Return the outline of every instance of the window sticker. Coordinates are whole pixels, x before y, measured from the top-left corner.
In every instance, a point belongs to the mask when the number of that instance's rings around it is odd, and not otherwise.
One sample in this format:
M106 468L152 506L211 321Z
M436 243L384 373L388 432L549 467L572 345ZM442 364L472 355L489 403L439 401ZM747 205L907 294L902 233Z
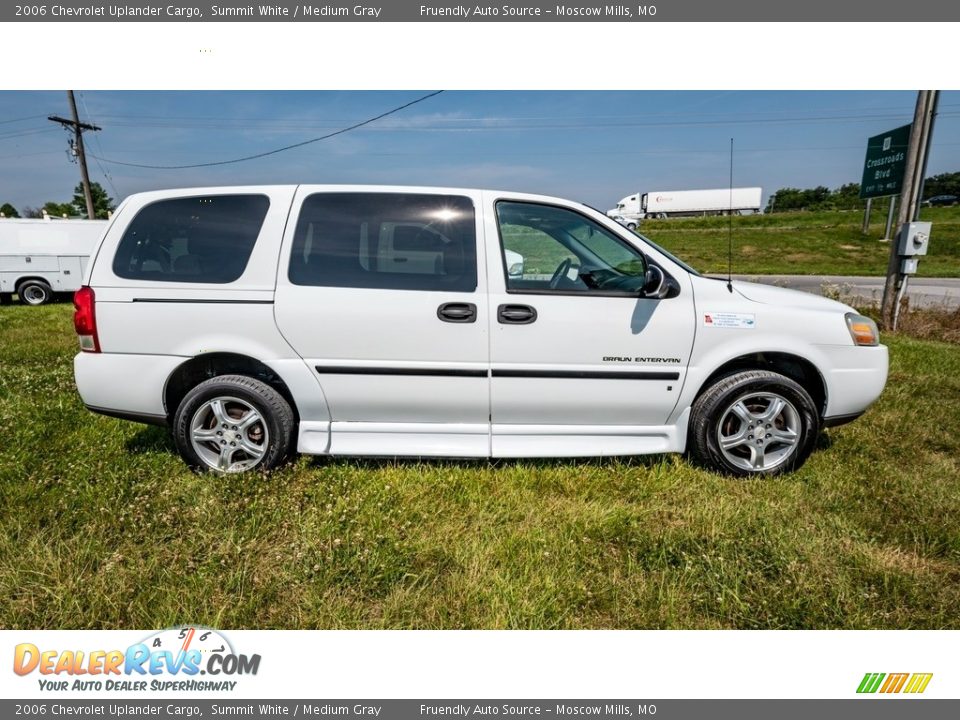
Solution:
M754 314L727 312L705 312L703 318L703 325L709 327L730 328L751 329L755 328L756 323Z

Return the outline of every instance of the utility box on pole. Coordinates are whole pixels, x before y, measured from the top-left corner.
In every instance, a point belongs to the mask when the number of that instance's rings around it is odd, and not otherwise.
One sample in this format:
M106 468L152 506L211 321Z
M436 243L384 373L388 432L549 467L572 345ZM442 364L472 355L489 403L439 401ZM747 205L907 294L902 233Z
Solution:
M897 251L900 258L900 273L904 276L917 274L920 257L927 254L932 226L930 222L915 221L904 224L901 228L898 238Z
M898 240L898 255L902 257L913 257L925 255L927 254L928 247L932 225L930 222L922 222L921 221L905 223L901 228Z

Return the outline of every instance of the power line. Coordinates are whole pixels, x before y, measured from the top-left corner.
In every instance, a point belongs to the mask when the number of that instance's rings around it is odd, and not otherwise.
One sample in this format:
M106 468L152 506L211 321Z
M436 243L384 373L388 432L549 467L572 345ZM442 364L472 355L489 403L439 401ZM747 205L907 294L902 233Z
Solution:
M438 95L445 91L439 90L428 94L376 116L328 134L272 150L248 156L223 161L171 166L153 165L130 163L93 156L108 163L126 166L150 169L185 169L227 165L262 158L307 145L337 136L367 125Z
M19 153L4 155L0 155L0 160L46 155L60 155L62 151L58 150L54 151L43 151L27 153Z
M115 185L112 176L104 166L99 157L91 153L104 176L113 191L115 197L120 197L120 194ZM91 116L82 91L80 97L85 113L89 119ZM100 153L103 154L103 149L98 135L94 135L94 140Z
M718 150L714 148L685 148L633 149L586 148L581 147L575 150L555 151L524 150L517 152L497 151L498 157L560 157L590 155L618 155L662 156L667 157L682 155L727 155L729 150ZM760 147L738 149L737 154L829 151L863 151L863 145L828 146ZM395 152L359 151L351 152L351 156L362 157L400 157L421 156L423 151ZM462 157L471 158L479 154L488 155L486 150L471 152L443 152L444 157ZM143 153L142 147L135 149L114 149L113 153ZM960 142L939 142L936 147L960 146ZM193 150L170 150L167 154L193 154Z
M385 132L424 131L459 132L559 129L607 129L641 127L697 127L776 124L868 123L881 120L908 120L908 115L900 113L883 114L776 117L765 118L755 117L735 119L673 120L644 121L619 118L619 122L582 122L570 121L566 118L537 118L535 123L515 118L430 118L428 122L413 124L385 124L371 129ZM232 121L195 120L187 122L145 121L133 122L115 121L110 124L116 127L146 127L166 129L172 128L201 130L248 129L255 124L260 131L291 132L332 127L329 122L311 123L298 120L264 120L237 118ZM943 112L943 116L958 116L960 112Z
M0 125L13 123L20 122L33 119L37 119L46 117L46 115L33 115L29 116L25 116L11 119L0 120Z
M594 124L577 124L563 123L534 125L492 124L463 127L442 126L421 124L411 125L394 125L389 123L365 128L370 130L390 133L408 131L426 133L489 133L544 131L563 132L622 131L632 128L650 128L685 129L742 125L775 127L790 125L811 125L831 123L866 124L886 119L892 122L908 122L907 118L897 115L886 116L822 118L779 118L766 120L758 119L731 121L649 122ZM200 126L160 125L154 126L142 123L138 127L186 128L198 131L215 130L219 133L246 131L253 129L248 126ZM274 127L263 126L255 128L259 132L291 133L312 128L306 127ZM249 158L184 166L144 166L149 168L172 169L183 167L199 167L236 162L263 156L255 155ZM954 121L960 116L960 112L941 112L939 116L942 120ZM351 127L306 142L315 142L355 128ZM122 126L121 123L111 122L112 127ZM122 161L110 159L111 163L122 164ZM299 147L299 143L288 147ZM288 148L281 148L278 152Z
M488 122L492 120L524 121L553 120L560 118L570 120L595 119L627 119L624 113L613 115L566 115L516 116L494 117L484 116L436 117L433 121L445 123L468 122ZM750 116L755 117L761 115L780 115L799 112L804 113L830 112L834 113L849 112L858 114L850 117L878 117L879 111L895 111L897 117L906 115L910 112L898 106L876 106L865 108L841 107L800 110L768 110L749 112ZM114 120L139 120L170 121L181 120L202 122L207 121L215 122L217 127L221 126L225 119L220 116L198 115L108 114L104 114L102 118ZM245 124L256 123L273 123L286 124L302 122L300 119L278 116L239 117L235 120ZM686 111L644 112L641 117L686 117L691 114ZM717 117L746 115L743 111L709 113L707 116ZM960 103L941 103L941 107L960 107ZM330 119L327 123L339 123L348 121ZM310 123L305 126L318 127L318 123ZM889 112L881 116L890 116ZM866 112L872 115L862 115Z
M59 129L46 127L44 128L36 128L8 133L0 134L0 140L10 139L32 135L51 132L55 132Z

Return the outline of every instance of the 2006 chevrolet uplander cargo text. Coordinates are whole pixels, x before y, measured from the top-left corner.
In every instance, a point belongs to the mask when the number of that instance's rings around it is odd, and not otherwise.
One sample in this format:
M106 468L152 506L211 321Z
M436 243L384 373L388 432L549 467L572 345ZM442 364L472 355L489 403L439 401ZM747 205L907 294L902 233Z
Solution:
M685 452L718 471L740 475L773 474L794 469L806 460L821 428L856 418L879 396L887 378L888 356L873 322L838 302L781 288L704 277L659 247L582 204L538 195L443 188L301 185L170 190L132 195L119 208L75 297L75 323L82 351L75 359L76 384L86 405L98 413L171 426L178 449L192 467L222 472L271 469L293 454L489 457L590 456Z

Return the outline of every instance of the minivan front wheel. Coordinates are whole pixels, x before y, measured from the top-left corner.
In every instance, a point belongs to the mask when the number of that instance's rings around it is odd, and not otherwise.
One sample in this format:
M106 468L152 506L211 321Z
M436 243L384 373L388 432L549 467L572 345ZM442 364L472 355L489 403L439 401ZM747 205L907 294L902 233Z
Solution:
M259 470L270 470L285 461L291 451L295 418L289 403L270 385L246 376L229 375L216 377L199 384L187 393L176 412L173 425L174 440L184 460L195 469L225 474Z
M718 471L741 476L774 475L795 470L803 464L813 449L819 429L819 416L814 403L808 392L796 382L775 372L757 370L740 372L720 378L705 390L693 405L690 426L690 452L700 463Z

